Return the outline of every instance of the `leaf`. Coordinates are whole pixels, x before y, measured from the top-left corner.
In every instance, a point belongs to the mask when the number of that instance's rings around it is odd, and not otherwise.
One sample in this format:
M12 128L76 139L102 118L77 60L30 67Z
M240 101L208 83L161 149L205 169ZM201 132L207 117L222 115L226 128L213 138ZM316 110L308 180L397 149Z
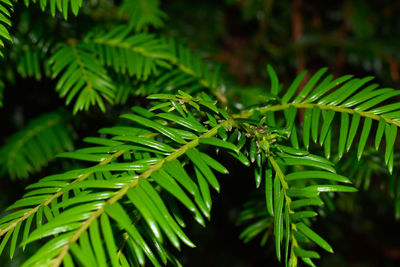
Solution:
M227 153L235 158L240 161L243 165L248 166L250 166L250 162L249 160L243 153L239 152L239 154L235 154L237 153L231 151L227 151Z
M295 79L289 87L287 91L283 97L282 98L282 104L287 104L296 92L301 82L306 75L307 73L308 72L304 70L298 75L297 75Z
M301 179L311 179L315 178L320 179L324 179L345 183L351 183L351 180L350 180L346 177L333 173L322 171L297 171L299 172L294 172L286 175L285 178L286 181L291 181Z
M142 125L153 129L168 137L176 142L180 144L185 144L186 142L178 135L168 127L162 125L154 121L132 114L125 114L120 117L125 118L134 121Z
M165 171L166 171L173 177L189 192L193 195L195 195L198 190L197 186L189 176L186 171L178 160L174 160L174 161L167 162L163 164Z
M190 247L196 247L193 243L186 235L171 216L165 205L163 201L156 190L154 189L148 181L142 179L141 183L141 187L146 193L153 201L155 205L163 216L168 224L179 238L187 245Z
M161 209L154 202L156 196L150 197L143 188L144 178L136 188L135 193L140 201L148 210L154 218L158 224L170 241L176 249L180 250L180 243L178 238L176 234L172 229L172 225L168 223L168 222L162 213ZM159 239L157 241L161 241L164 239ZM151 193L157 193L153 191ZM178 228L180 227L176 225Z
M320 110L319 108L315 106L313 109L312 118L311 130L312 136L314 143L316 143L318 138L319 124L320 114Z
M128 190L127 195L129 199L136 207L142 215L148 225L152 231L154 235L157 240L163 240L159 226L154 216L149 209L146 204L142 200L137 192L137 188L132 188Z
M195 218L199 223L203 225L204 223L203 218L199 212L196 207L190 199L182 189L176 183L173 178L168 175L165 171L157 171L159 172L154 172L151 177L162 187L169 192L183 204L193 213ZM201 190L201 185L200 188Z
M84 161L96 162L100 162L106 159L108 157L105 155L98 155L84 153L72 152L66 152L64 153L60 153L56 156L58 157L61 158L67 158Z
M319 198L309 198L307 199L303 199L295 200L290 203L290 208L294 210L295 209L297 209L308 206L320 206L324 204L324 202Z
M271 80L271 94L274 95L278 95L279 91L279 82L278 77L275 71L272 67L271 65L267 65L267 71L269 76Z
M304 114L303 129L303 140L304 146L308 151L309 145L310 133L312 118L312 114L313 110L311 109L306 109Z
M306 98L307 96L322 76L327 70L327 68L322 68L316 72L310 79L300 92L297 97L292 101L296 103L300 102Z
M254 162L256 157L257 149L257 145L255 141L253 140L251 140L250 143L250 148L249 152L250 160L253 164Z
M287 158L283 158L283 164L291 166L308 166L320 169L326 170L330 172L335 173L336 172L334 168L331 166L325 163L319 162L312 159L308 159L304 157L302 158L293 158L285 157Z
M9 10L11 10L12 12L13 6L13 5L11 1L6 0L2 0L1 2L0 0L0 23L1 21L0 25L0 49L4 47L3 40L8 40L6 41L12 42L12 39L9 32L7 28L7 26L11 26L11 19L10 21L11 16ZM0 52L0 57L4 57L1 51ZM1 98L0 100L0 107L1 105Z
M335 113L333 110L329 110L325 112L323 110L323 121L324 119L322 126L320 136L320 145L322 145L331 126Z
M349 115L346 113L342 113L341 116L341 121L339 137L338 152L339 159L342 158L345 148L348 133L349 121Z
M13 230L8 231L7 233L2 240L0 244L0 254L2 253L8 241L8 240L13 232Z
M371 118L365 118L364 123L363 129L362 130L358 148L357 155L358 160L360 161L362 153L363 153L365 145L367 141L371 127L372 122Z
M278 261L281 261L281 247L280 249L281 243L281 237L283 229L283 213L284 193L280 191L277 204L274 215L274 226L275 244L276 254Z
M105 253L103 247L98 224L97 220L96 220L90 225L89 230L90 238L92 242L93 246L93 249L97 260L97 264L102 267L103 267L107 266Z
M128 18L129 25L137 31L142 31L140 30L147 29L150 25L156 28L160 28L164 25L164 21L168 16L161 10L159 5L159 1L153 0L144 1L138 0L124 0L118 10L118 15L122 18Z
M322 192L354 192L358 191L357 188L349 186L337 185L312 185L310 186L304 187L304 190Z
M201 157L201 155L199 151L195 149L190 149L186 151L186 154L193 163L202 173L208 181L213 188L218 192L219 192L220 188L219 182L218 181L213 173L208 166Z
M289 197L304 198L314 198L318 197L320 192L317 190L308 190L305 188L290 188L288 189L287 190L287 194Z
M382 139L386 124L387 123L383 120L385 119L380 119L379 122L376 134L375 141L375 147L377 151L378 149Z
M228 174L229 172L223 165L211 157L206 154L202 152L200 152L201 157L204 162L209 166L215 170L219 172L224 174Z
M201 194L204 200L207 210L203 212L208 219L210 218L210 212L212 204L212 200L208 184L206 180L200 170L195 166L195 171L199 186Z
M394 152L393 151L393 147L396 139L397 133L397 126L393 124L389 125L388 123L385 128L386 147L385 154L385 163L388 164L389 158Z
M320 258L320 256L317 252L313 251L305 250L299 247L294 247L294 251L296 255L300 257L313 258Z
M314 217L318 215L316 212L312 211L299 211L291 215L292 222L293 221L298 221L303 219L308 218Z
M283 146L284 145L279 145L279 148L285 153L296 156L306 156L310 154L308 151L295 148L291 147Z
M289 248L291 233L291 220L289 214L289 205L287 204L285 204L284 218L285 224L285 266L289 265L288 264L289 254Z
M347 152L349 151L352 144L355 136L357 132L359 123L360 121L360 115L357 113L356 112L353 116L352 120L348 137L346 146L346 150Z
M110 257L112 266L119 266L119 263L117 255L117 249L114 238L113 233L109 219L109 218L106 214L102 214L100 219L103 236L107 249L109 257Z
M206 128L197 121L195 119L191 120L180 117L170 113L160 113L156 115L158 116L158 117L166 119L174 122L185 127L198 132L206 132L207 130Z
M287 127L288 128L291 130L294 125L294 121L296 117L297 109L295 107L291 106L289 108L284 110L284 114L286 119Z
M333 253L333 250L331 246L321 237L313 231L306 225L304 223L300 222L301 223L297 223L296 226L302 233L313 241L322 248L331 253Z
M40 170L50 162L54 158L56 154L73 148L72 137L74 133L67 126L64 112L52 112L40 116L29 122L27 126L10 137L6 145L0 148L0 163L2 172L7 172L12 179L19 178L26 178L31 174Z
M215 137L210 137L212 138L200 138L198 143L212 145L218 147L225 148L233 151L237 153L239 153L239 149L233 144L226 141L224 141Z
M273 206L273 198L272 179L272 170L271 168L267 168L265 171L265 190L266 204L268 213L272 216L274 215Z
M147 138L131 136L117 136L113 138L113 140L126 141L128 141L134 143L139 144L153 148L157 150L163 151L166 152L172 152L175 150L172 147L164 143L153 140L151 140Z
M102 111L105 112L105 105L103 98L108 102L112 103L115 96L115 88L105 69L101 65L95 56L91 46L83 43L79 43L75 46L67 46L59 50L51 57L50 61L52 65L53 78L60 76L56 86L56 91L60 93L60 97L66 97L67 106L75 97L74 113L84 110L87 111L91 105L97 104Z

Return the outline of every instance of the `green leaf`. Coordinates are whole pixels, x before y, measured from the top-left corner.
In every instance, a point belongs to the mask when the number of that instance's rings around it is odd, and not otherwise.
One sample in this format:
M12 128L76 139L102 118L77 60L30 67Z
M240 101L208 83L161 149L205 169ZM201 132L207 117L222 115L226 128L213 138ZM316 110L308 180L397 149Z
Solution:
M219 172L224 174L228 174L229 172L223 165L208 155L202 152L199 152L199 154L204 162L209 166L215 170Z
M359 123L360 121L360 117L359 113L355 113L353 116L352 120L348 137L346 147L346 149L347 153L350 149L353 142L355 136L357 132Z
M304 114L303 129L303 139L304 147L308 150L309 147L310 133L312 118L312 114L313 110L311 109L306 109Z
M107 265L105 253L103 248L102 241L97 220L96 220L90 225L89 230L89 234L93 245L93 249L96 257L97 263L100 267L106 267Z
M273 186L273 201L274 207L273 205L274 210L274 214L278 213L277 212L277 210L279 203L279 199L281 191L281 183L279 178L277 174L275 174L275 176Z
M27 126L10 137L6 145L0 147L0 172L7 172L12 179L19 178L26 178L31 174L41 170L45 166L59 153L73 149L73 132L67 126L64 112L50 112L42 115L30 121Z
M109 218L106 214L102 214L100 219L103 236L107 249L109 257L110 257L112 266L119 266L119 263L117 255L117 249L114 238L113 233L109 219Z
M274 228L275 244L276 254L278 261L281 261L281 237L283 230L283 211L284 197L284 193L280 192L275 212L274 219Z
M141 181L141 186L140 186L153 201L155 205L159 210L162 215L165 219L168 224L179 238L187 245L190 247L196 247L193 243L186 235L175 221L171 216L168 210L163 201L157 192L151 185L148 181L144 180Z
M377 151L378 149L382 139L386 124L385 120L381 118L378 125L375 140L375 147Z
M277 96L279 92L279 82L278 77L275 71L272 66L268 64L267 67L267 71L271 81L271 94Z
M386 145L385 156L385 163L388 164L389 158L393 152L393 149L397 134L397 126L393 124L389 125L388 123L385 128Z
M250 160L253 164L254 162L256 157L257 149L257 145L255 141L253 140L251 140L250 143L250 147L249 152Z
M362 130L360 139L358 147L357 156L358 160L360 161L362 153L363 153L370 131L372 123L372 122L371 118L365 118L364 125Z
M300 257L315 258L319 259L320 257L320 256L317 252L308 250L305 250L299 247L294 247L294 251L297 256Z
M329 110L327 111L323 111L322 116L323 114L323 121L324 119L322 126L320 136L320 145L322 145L331 126L335 113L333 110Z
M291 106L289 108L284 110L284 113L286 121L287 128L291 130L294 126L294 122L296 117L297 109L295 107Z
M297 223L296 226L303 234L313 241L322 248L331 253L333 253L333 250L331 246L321 237L312 230L306 225L304 223L300 222L301 223Z
M237 153L239 153L239 149L233 144L226 141L224 141L215 137L210 137L212 138L200 138L198 143L212 145L218 147L225 148L233 151Z
M262 166L254 168L254 173L256 188L259 188L260 185L262 180L262 175L263 171Z
M282 98L282 104L287 104L296 92L301 82L307 73L307 71L305 70L298 75L296 77Z
M305 103L309 103L317 100L318 99L331 89L338 85L338 84L335 83L336 79L335 81L332 81L333 75L329 75L325 77L310 94L305 101Z
M62 72L55 89L59 92L60 97L66 97L66 102L67 106L75 97L74 113L83 110L87 111L90 106L96 104L105 113L105 105L103 99L112 104L115 96L115 88L111 80L106 71L95 56L91 45L83 43L79 43L76 45L69 45L57 51L50 59L52 66L53 78L58 76ZM68 0L62 2L68 4ZM64 9L66 13L68 11Z
M346 113L341 113L341 121L339 137L338 150L338 155L339 159L341 159L345 150L345 147L348 133L349 121L349 115Z
M15 249L17 245L17 242L20 229L22 224L20 222L14 229L11 241L10 248L10 259L12 259L14 255Z
M324 148L325 158L330 159L331 151L332 132L332 128L331 127L328 131L327 135L324 142Z
M155 28L161 28L164 24L164 20L168 17L160 8L160 1L150 1L144 2L137 0L133 0L131 1L123 1L119 7L118 14L120 17L128 20L128 24L137 31L142 31L147 29L151 26Z
M310 92L314 87L319 80L327 70L327 68L322 68L316 72L310 79L300 92L293 102L298 103L304 100Z
M144 118L134 114L125 114L120 116L123 118L129 119L138 123L146 127L152 128L153 129L168 137L176 142L180 144L184 144L186 143L182 138L169 128L149 119Z
M154 218L160 227L166 235L175 248L180 249L180 243L175 231L173 231L172 226L166 219L162 213L162 210L156 204L154 200L157 198L153 195L152 197L148 195L150 191L146 192L143 187L144 178L136 188L135 192L134 192L143 204L148 210ZM159 194L152 190L150 194ZM169 211L166 217L170 217ZM177 224L175 225L179 228ZM158 239L161 241L163 239Z
M201 194L203 198L207 209L202 213L209 219L210 217L210 212L212 204L212 200L209 188L209 186L206 180L200 170L195 166L195 171L198 182L200 189Z
M136 207L140 212L150 228L154 234L154 235L156 239L161 241L163 240L161 232L158 224L151 211L139 196L139 194L137 189L136 187L128 190L127 195L129 199Z
M285 153L296 156L306 156L310 154L308 151L295 148L291 147L283 146L284 145L279 145L279 148Z
M196 149L190 149L186 151L186 154L189 158L194 164L202 173L208 181L213 188L218 192L219 192L220 188L220 186L218 181L213 173L206 163L202 158L200 152Z
M320 109L316 106L314 106L312 116L312 123L311 130L312 136L314 143L316 143L318 138L319 126L320 113Z
M228 154L232 156L238 160L243 164L246 166L250 166L250 162L249 160L243 153L239 152L239 154L235 154L237 153L231 151L227 151Z
M289 265L288 264L289 254L289 248L291 233L291 220L289 214L289 205L287 204L285 204L284 218L285 224L285 266Z
M203 226L204 222L203 218L199 212L196 207L190 199L182 189L175 181L172 177L171 177L164 171L159 171L152 173L151 178L155 180L159 185L169 192L176 198L184 205L194 214L194 218Z
M129 136L116 136L112 138L114 139L112 140L128 141L134 143L139 144L153 148L157 150L163 151L166 152L172 152L175 150L172 147L164 143L146 138L141 137Z
M164 170L165 170L173 177L189 192L193 195L195 195L198 190L197 186L193 181L188 175L186 171L178 160L173 160L175 161L165 162L164 165Z
M308 159L304 157L302 158L293 158L285 157L287 158L283 158L283 164L291 166L307 166L316 168L326 170L330 172L335 173L336 171L332 166L327 164L316 161L312 159Z
M10 230L9 230L2 240L0 244L0 254L1 254L5 247L10 237L13 232L14 229Z
M319 196L320 192L317 190L308 190L305 188L290 188L288 189L287 190L287 194L289 197L304 198L315 198Z
M358 191L357 188L349 186L337 185L312 185L310 186L304 187L304 190L322 192L354 192Z
M98 155L82 153L74 152L63 152L65 153L61 153L57 154L57 157L60 158L67 158L84 161L96 162L100 162L107 158L107 155Z
M30 215L27 220L25 224L23 235L22 241L23 239L23 241L27 239L29 234L30 234L30 230L34 216L35 215ZM22 249L25 250L25 246L23 246Z
M290 208L294 210L294 209L298 209L303 207L312 206L320 206L324 204L324 202L319 198L311 198L307 199L301 199L293 201L290 204Z
M265 190L266 204L268 213L272 216L274 215L273 206L273 198L272 179L272 170L271 168L267 168L265 171Z
M308 218L314 217L318 215L316 212L312 211L298 211L293 214L291 214L291 217L292 221L298 221L303 219Z
M206 132L207 130L206 128L197 121L195 119L191 120L183 118L179 116L169 113L161 113L157 114L158 117L166 119L174 122L185 127L198 132Z
M291 181L301 179L324 179L345 183L353 183L348 178L337 174L323 171L299 171L297 172L291 173L286 175L285 180L287 181Z

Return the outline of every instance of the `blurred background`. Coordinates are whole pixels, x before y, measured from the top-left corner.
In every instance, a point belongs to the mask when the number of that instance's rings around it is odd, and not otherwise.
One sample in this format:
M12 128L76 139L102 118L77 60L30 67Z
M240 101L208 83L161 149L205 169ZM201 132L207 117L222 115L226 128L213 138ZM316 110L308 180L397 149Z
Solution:
M376 81L385 87L400 88L400 1L382 0L235 0L162 0L161 8L168 16L164 28L158 30L161 35L177 38L193 50L201 53L206 60L222 64L225 72L228 94L244 102L256 104L262 101L267 81L266 65L271 64L277 71L283 84L287 86L297 73L307 68L312 73L322 67L329 67L329 72L337 76L350 73L360 77L372 75L376 77ZM346 164L338 166L342 173L352 175L360 189L359 194L338 196L335 200L336 205L329 206L322 219L316 222L315 229L327 239L335 250L335 254L321 253L322 260L318 261L318 266L400 266L400 224L395 219L394 204L400 198L386 186L392 179L380 170L381 159L371 151L370 156L360 162L352 160L352 155L348 156ZM187 233L197 245L196 249L183 248L179 256L184 266L230 266L234 267L281 266L275 259L273 246L260 246L257 238L246 245L238 238L244 226L236 226L237 218L246 200L263 193L254 189L253 173L239 166L232 166L231 172L237 178L221 177L221 194L216 194L211 219L206 228L190 222ZM43 89L41 82L26 79L5 90L4 107L0 111L2 126L1 144L5 143L9 135L22 127L30 119L44 112L55 110L64 104L54 91ZM6 177L0 178L0 206L2 210L21 196L24 187L41 177L66 168L57 160L29 179L12 181ZM114 108L105 121L101 114L92 113L80 116L76 124L77 140L96 134L97 129L111 125L123 108ZM85 32L85 16L93 18L97 16L112 15L114 11L107 9L111 2L103 0L90 1L81 17L70 19ZM29 256L28 250L10 263L5 253L0 259L0 266L18 266L23 258ZM16 5L14 21L19 29L25 27L19 23L26 14L22 5ZM33 103L29 95L41 95L38 102ZM37 17L45 17L38 10ZM20 94L27 96L21 101ZM48 87L51 81L44 81Z

